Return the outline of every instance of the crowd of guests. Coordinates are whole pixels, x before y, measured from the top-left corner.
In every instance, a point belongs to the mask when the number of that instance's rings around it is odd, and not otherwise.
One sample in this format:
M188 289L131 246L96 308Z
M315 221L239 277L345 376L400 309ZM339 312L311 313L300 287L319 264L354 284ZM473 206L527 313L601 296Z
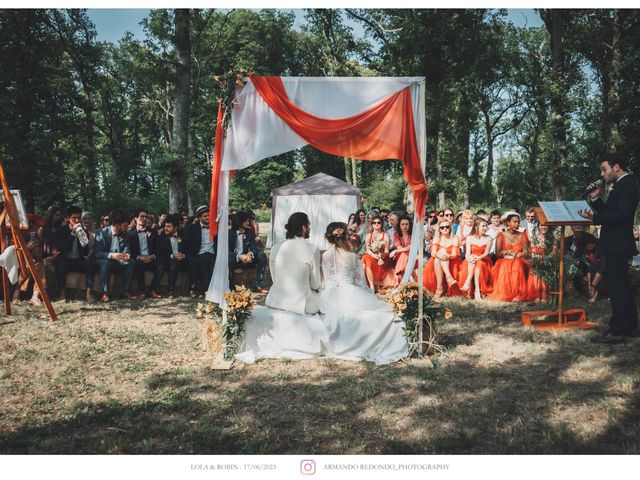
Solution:
M162 276L168 274L168 297L173 298L176 292L176 279L181 270L188 274L189 286L186 292L190 297L197 297L208 288L213 273L217 248L217 236L210 240L209 223L209 207L199 206L194 217L163 212L156 216L143 208L130 215L121 210L115 210L100 217L98 226L93 214L76 206L69 207L65 212L57 206L51 206L43 218L29 214L29 230L25 231L27 246L34 260L36 272L47 286L47 275L56 281L46 289L59 299L66 299L66 277L71 271L85 274L85 300L95 302L93 294L95 273L99 273L99 290L102 302L109 302L112 296L110 279L113 273L122 273L122 289L126 298L162 298L159 287ZM262 285L267 257L257 248L258 228L253 211L232 212L229 234L229 284L234 285L234 273L237 268L256 267L255 291L263 292ZM27 272L22 272L12 300L18 304L33 282ZM40 292L34 287L30 302L37 305L41 303ZM145 283L145 272L152 272L150 284ZM133 278L137 279L137 291L132 291Z
M413 279L417 281L417 269L422 268L424 286L436 296L464 296L477 299L485 297L501 301L547 301L550 295L549 286L536 275L531 266L531 259L557 249L559 233L539 224L533 209L527 209L524 221L516 210L490 212L465 210L456 213L450 208L428 212L419 228L424 230L424 265L407 265L414 227L412 215L375 208L367 212L361 209L350 215L348 222L350 248L360 256L369 288L377 291L393 288L401 282L407 269L411 267ZM94 274L99 273L101 301L111 301L110 279L113 273L122 273L122 289L126 298L161 298L159 286L163 274L168 273L168 298L176 295L176 279L181 270L188 274L189 286L185 293L194 298L208 288L213 273L217 249L217 237L210 241L208 206L198 207L195 216L161 212L158 216L142 208L129 216L119 209L101 216L97 226L93 214L73 205L64 212L58 206L51 206L43 218L31 215L27 245L34 259L37 273L46 284L47 272L56 284L47 288L57 298L64 299L66 278L70 272L85 273L85 299L94 302ZM260 248L259 229L253 211L230 211L228 262L229 284L234 286L238 269L255 268L254 291L262 294L267 258ZM605 266L597 251L597 237L582 227L576 226L565 244L566 252L577 259L578 273L572 280L576 291L587 294L592 302L606 293ZM33 281L23 271L12 300L19 303ZM33 288L32 304L41 303L38 288ZM152 272L150 284L145 281L145 272ZM132 291L134 277L138 288Z
M532 258L557 251L559 240L559 229L553 230L539 223L533 208L526 210L524 220L516 210L487 212L466 210L455 213L450 207L437 211L428 212L420 228L424 228L424 266L414 265L412 276L417 281L417 269L422 267L424 287L437 296L464 296L477 299L486 297L499 301L549 301L550 287L534 273ZM362 209L349 216L349 238L352 248L360 255L369 287L377 291L395 287L401 282L407 268L412 235L414 227L412 217L405 212L392 212L382 209L373 209L368 212ZM565 253L576 258L577 274L571 279L576 292L587 294L591 302L606 294L605 266L597 251L597 237L582 226L575 226L565 242Z

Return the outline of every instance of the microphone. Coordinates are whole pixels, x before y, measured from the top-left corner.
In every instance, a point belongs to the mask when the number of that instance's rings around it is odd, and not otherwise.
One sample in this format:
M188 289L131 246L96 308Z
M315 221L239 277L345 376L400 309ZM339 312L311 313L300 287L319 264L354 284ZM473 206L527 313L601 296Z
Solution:
M587 186L584 193L581 196L581 198L587 197L590 193L597 189L602 189L604 185L604 183L602 179L598 179Z

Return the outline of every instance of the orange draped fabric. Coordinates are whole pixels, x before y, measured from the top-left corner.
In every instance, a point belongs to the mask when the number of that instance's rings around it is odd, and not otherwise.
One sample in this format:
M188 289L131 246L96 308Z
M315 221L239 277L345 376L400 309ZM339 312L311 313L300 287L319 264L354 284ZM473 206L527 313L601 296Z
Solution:
M420 164L420 159L416 139L410 91L408 87L384 100L368 110L351 117L339 119L327 119L314 116L294 105L288 97L281 77L250 76L256 90L273 111L293 130L309 144L322 151L339 156L363 160L375 160L398 159L404 163L404 176L414 195L415 211L422 220L428 196L426 183Z
M210 239L211 241L217 233L218 225L216 220L218 207L218 198L219 190L218 190L221 171L224 138L223 119L223 111L222 98L219 102L215 140L214 153L214 161L212 169L212 180L210 196L210 209L209 213L210 217L210 227L209 231Z

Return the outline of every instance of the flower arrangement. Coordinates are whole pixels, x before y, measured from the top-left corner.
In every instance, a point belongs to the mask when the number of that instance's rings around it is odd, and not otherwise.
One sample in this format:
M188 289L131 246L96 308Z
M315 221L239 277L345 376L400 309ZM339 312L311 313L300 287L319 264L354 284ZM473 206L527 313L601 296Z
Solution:
M252 298L251 293L245 286L236 286L233 291L225 293L226 306L224 311L216 304L210 302L196 305L196 318L204 318L204 327L203 336L206 349L214 353L224 352L225 359L231 358L245 329L245 322L251 313L256 303Z
M383 252L385 244L384 242L374 240L369 246L369 248L374 255L378 255L382 252ZM384 257L383 259L381 255L377 260L378 264L382 266L385 262Z
M443 347L437 344L437 333L435 323L438 318L450 319L453 315L452 311L437 304L430 293L426 291L423 292L423 334L422 339L418 339L419 288L418 284L414 282L402 284L388 294L387 300L391 306L394 314L404 322L403 331L410 345L410 349L411 353L416 350L421 343L426 345L426 354L430 353L434 351L443 351Z

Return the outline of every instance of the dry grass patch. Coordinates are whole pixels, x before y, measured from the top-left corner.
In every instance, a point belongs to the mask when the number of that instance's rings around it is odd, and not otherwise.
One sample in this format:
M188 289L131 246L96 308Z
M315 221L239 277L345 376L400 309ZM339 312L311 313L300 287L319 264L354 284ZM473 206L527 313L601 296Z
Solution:
M447 350L434 367L430 362L412 361L383 366L326 359L298 361L269 360L250 365L239 364L230 371L212 371L202 344L202 324L194 318L195 301L179 299L172 301L115 302L111 306L55 303L61 321L49 324L43 312L24 305L0 323L0 446L2 453L264 453L370 454L383 453L640 453L639 341L613 347L590 344L588 332L553 334L522 328L518 321L523 306L452 299L446 303L457 315L438 327ZM608 304L601 302L589 307L590 320L602 320L608 316Z

